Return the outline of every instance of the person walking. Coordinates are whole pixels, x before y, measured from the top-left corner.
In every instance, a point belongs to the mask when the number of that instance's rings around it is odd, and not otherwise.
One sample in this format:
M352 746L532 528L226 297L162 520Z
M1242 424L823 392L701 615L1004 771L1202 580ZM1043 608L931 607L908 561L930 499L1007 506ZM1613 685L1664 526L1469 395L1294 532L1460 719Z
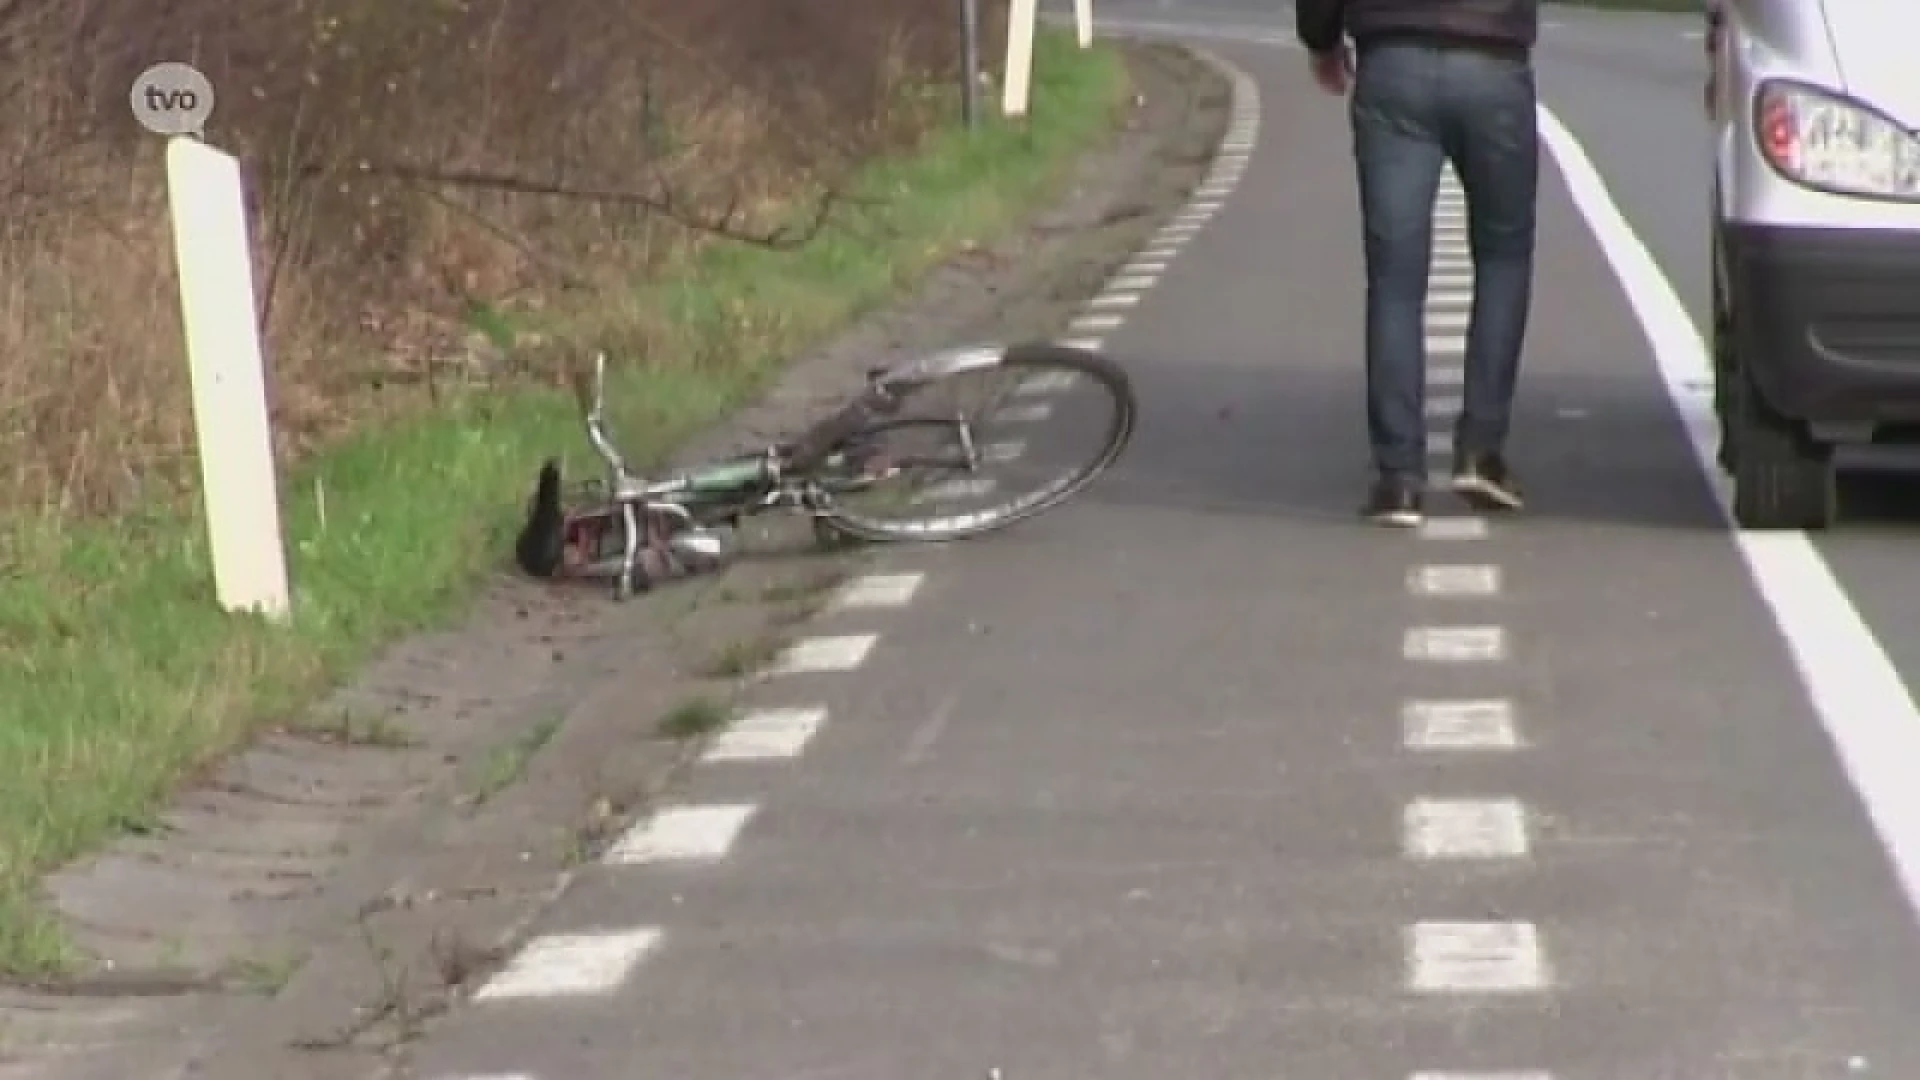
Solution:
M1347 96L1364 236L1366 412L1376 478L1364 508L1365 517L1383 525L1412 526L1422 521L1425 491L1425 309L1434 202L1444 163L1451 163L1465 192L1475 284L1465 349L1463 402L1454 433L1451 487L1476 510L1519 510L1524 499L1505 458L1510 416L1531 300L1539 152L1535 110L1537 93L1532 54L1538 35L1538 0L1296 0L1296 33L1310 55L1313 77L1327 94Z

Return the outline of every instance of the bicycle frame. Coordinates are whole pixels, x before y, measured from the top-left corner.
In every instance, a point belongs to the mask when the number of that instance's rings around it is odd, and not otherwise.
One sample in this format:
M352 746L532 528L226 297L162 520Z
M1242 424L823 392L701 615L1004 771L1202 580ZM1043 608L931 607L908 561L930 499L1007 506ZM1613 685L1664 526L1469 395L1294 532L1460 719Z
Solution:
M832 511L832 493L820 482L817 471L840 461L844 442L896 411L907 390L970 368L999 362L999 349L974 347L933 354L897 369L868 371L868 388L840 412L808 430L799 440L683 471L669 479L650 482L634 473L605 427L606 353L595 352L590 387L575 386L583 408L588 439L606 468L606 489L591 505L565 514L565 548L578 554L568 569L569 576L614 578L616 596L623 599L655 576L640 564L649 552L666 562L668 571L724 561L727 547L712 529L737 526L742 518L778 509L798 510L814 518L817 537ZM862 473L857 488L919 463L975 469L979 457L964 419L959 421L962 459L924 462L906 458L878 474ZM617 529L620 543L614 555L600 554L608 529Z
M583 403L588 440L605 466L605 488L589 505L566 514L566 547L582 555L570 568L570 576L613 579L617 597L623 598L656 576L641 564L650 552L668 564L667 572L720 563L725 557L725 545L713 531L716 527L737 527L742 518L773 510L794 509L818 516L830 505L830 497L814 482L792 469L795 447L777 444L756 452L685 470L667 479L650 481L634 473L607 430L605 411L606 355L595 353L590 388L575 387ZM608 530L616 532L619 543L613 554L602 554Z

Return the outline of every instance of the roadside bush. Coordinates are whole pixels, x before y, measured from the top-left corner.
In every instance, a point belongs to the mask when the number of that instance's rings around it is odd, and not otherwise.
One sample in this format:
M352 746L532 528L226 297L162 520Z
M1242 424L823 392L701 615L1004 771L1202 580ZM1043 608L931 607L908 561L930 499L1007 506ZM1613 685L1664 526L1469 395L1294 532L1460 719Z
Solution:
M191 478L191 416L164 204L162 141L134 124L127 97L134 75L158 60L185 60L206 73L219 96L208 139L240 155L246 168L280 453L291 460L367 421L429 406L445 384L553 377L522 350L500 350L500 310L589 311L702 244L752 242L780 224L802 221L848 170L915 139L952 99L926 90L954 85L959 47L952 0L623 0L0 0L0 80L13 104L0 139L0 512L110 514L135 501L166 497ZM987 42L999 32L1003 4L987 2Z

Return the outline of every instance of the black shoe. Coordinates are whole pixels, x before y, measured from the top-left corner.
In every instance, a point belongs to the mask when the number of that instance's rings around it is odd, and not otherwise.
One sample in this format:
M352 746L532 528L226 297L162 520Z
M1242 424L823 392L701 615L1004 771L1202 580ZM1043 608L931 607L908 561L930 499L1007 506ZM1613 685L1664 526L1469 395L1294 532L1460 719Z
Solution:
M1452 488L1477 510L1520 510L1524 504L1523 496L1504 458L1498 453L1463 454L1455 460L1452 479Z
M1408 478L1388 475L1377 480L1371 489L1363 513L1366 518L1376 524L1395 527L1417 527L1423 521L1423 494L1419 485Z

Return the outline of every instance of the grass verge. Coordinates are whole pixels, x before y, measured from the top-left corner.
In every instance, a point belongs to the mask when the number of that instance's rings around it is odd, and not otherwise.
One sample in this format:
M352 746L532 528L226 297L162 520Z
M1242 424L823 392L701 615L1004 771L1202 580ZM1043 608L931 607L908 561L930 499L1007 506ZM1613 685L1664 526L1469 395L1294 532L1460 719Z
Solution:
M241 742L264 722L292 715L394 638L455 616L483 574L500 564L539 459L581 445L573 400L565 393L529 390L466 396L406 425L362 433L282 479L296 615L285 628L221 614L214 605L203 525L196 516L162 511L84 526L29 519L0 525L0 970L17 975L58 975L76 959L35 892L37 876L147 818L195 769ZM615 412L638 460L652 459L754 394L781 364L965 246L1002 232L1057 190L1075 156L1107 133L1125 81L1118 56L1104 47L1084 53L1051 33L1039 44L1032 117L1025 125L935 130L915 154L871 166L840 225L798 251L712 246L634 296L634 309L595 320L650 319L683 363L621 367L614 375Z

